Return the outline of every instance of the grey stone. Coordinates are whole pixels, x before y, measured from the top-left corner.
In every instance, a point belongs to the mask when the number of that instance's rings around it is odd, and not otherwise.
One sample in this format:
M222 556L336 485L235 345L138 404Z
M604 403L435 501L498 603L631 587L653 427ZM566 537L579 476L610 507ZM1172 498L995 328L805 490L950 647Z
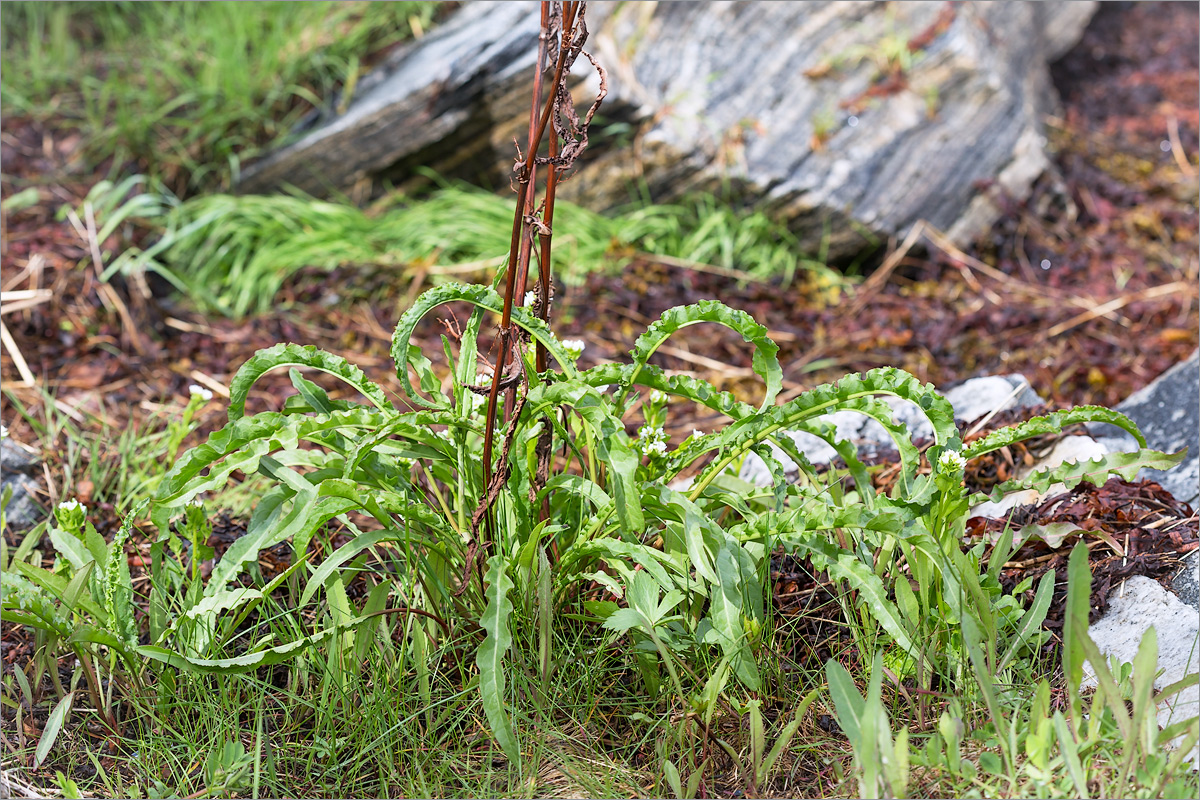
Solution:
M1194 607L1200 606L1200 551L1194 551L1184 558L1184 566L1172 582L1172 589L1184 604Z
M929 221L961 246L986 230L998 215L997 194L1023 198L1048 165L1042 119L1057 103L1046 65L1075 44L1098 4L1094 2L1011 2L955 4L924 0L909 3L843 2L588 3L589 47L608 71L610 92L601 114L636 131L632 146L606 146L598 129L584 167L558 189L560 197L601 209L627 202L639 180L659 202L725 185L787 218L804 245L815 251L823 244L833 260L851 258L873 237L903 236L919 220ZM240 190L262 192L290 184L319 195L379 177L403 184L418 165L501 188L508 185L515 138L523 141L538 30L536 2L468 3L422 39L401 48L362 81L344 116L326 116L300 140L244 170ZM590 99L598 85L585 58L577 61L576 101ZM875 78L889 69L911 58L890 90L880 92ZM921 55L912 57L907 44L926 33ZM937 25L948 8L954 15L942 31Z
M1130 417L1139 427L1151 448L1168 452L1176 452L1186 447L1188 451L1186 461L1168 471L1144 470L1138 478L1157 481L1178 500L1194 505L1200 500L1200 350L1196 350L1189 358L1173 367L1154 381L1119 404L1115 408ZM1092 434L1114 451L1136 450L1136 441L1119 427L1105 424L1089 425Z
M1016 407L1029 407L1045 402L1033 391L1025 376L1014 374L1003 376L986 376L968 380L946 390L943 394L955 409L955 418L962 422L971 422L993 412ZM836 427L836 437L856 443L861 454L871 456L893 447L892 440L882 425L870 418L853 411L839 411L821 418ZM889 397L884 400L891 406L894 420L905 424L913 440L932 437L932 428L923 413L912 403L899 398ZM802 453L814 464L827 463L836 456L836 451L822 439L806 432L786 431L785 435L793 440ZM743 462L739 477L757 485L769 485L773 480L762 458L751 452ZM783 465L787 475L796 475L799 467L779 449L772 445L773 454Z
M33 495L41 490L38 477L40 470L40 463L29 448L14 441L6 436L0 440L0 496L11 488L12 496L5 510L5 520L7 525L15 529L31 527L45 518L45 511L33 500Z
M1105 656L1120 663L1132 663L1143 636L1151 626L1157 634L1159 675L1154 682L1154 689L1158 691L1197 672L1200 654L1200 614L1194 604L1186 604L1160 586L1158 582L1144 576L1132 576L1110 594L1109 607L1104 617L1089 627L1089 635ZM1161 727L1198 715L1200 711L1200 689L1194 685L1159 704L1158 720ZM1085 664L1084 687L1096 686L1095 676L1090 664ZM1197 747L1193 748L1187 759L1195 770L1199 762Z

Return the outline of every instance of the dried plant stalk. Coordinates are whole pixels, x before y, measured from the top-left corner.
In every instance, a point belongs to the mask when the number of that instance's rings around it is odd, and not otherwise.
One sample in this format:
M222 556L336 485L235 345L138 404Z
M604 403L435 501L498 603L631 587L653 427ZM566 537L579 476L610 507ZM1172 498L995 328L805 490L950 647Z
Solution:
M515 297L524 298L535 235L538 240L538 316L546 321L550 319L552 222L556 184L586 148L588 126L607 92L606 74L593 57L582 49L588 37L585 2L543 2L538 57L535 72L528 141L524 155L519 150L516 171L517 200L506 272L503 310L487 406L483 448L484 491L472 521L472 532L476 537L481 524L486 527L486 542L482 543L483 554L489 554L494 529L491 508L508 478L507 456L528 385L526 376L505 374L511 364L519 369L520 359L513 353L520 340L510 318ZM600 90L582 120L574 108L567 81L571 66L581 54L596 68L600 77ZM493 453L500 388L506 392L505 414L510 422L498 469L493 467ZM540 208L536 203L537 165L547 165L547 194ZM539 477L549 463L549 425L539 441ZM542 103L543 86L542 77L552 60L555 66L548 99ZM550 120L554 120L547 157L537 155ZM539 344L534 357L538 371L546 369L546 351Z

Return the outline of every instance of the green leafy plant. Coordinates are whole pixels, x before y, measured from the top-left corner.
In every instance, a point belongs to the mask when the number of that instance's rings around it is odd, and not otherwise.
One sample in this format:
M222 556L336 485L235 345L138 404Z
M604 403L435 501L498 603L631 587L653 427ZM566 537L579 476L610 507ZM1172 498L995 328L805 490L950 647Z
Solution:
M1200 737L1200 717L1185 718L1160 729L1157 719L1158 705L1200 682L1200 675L1194 673L1154 694L1154 682L1157 672L1158 636L1152 627L1144 633L1130 671L1120 672L1121 680L1114 676L1107 660L1087 632L1091 584L1086 545L1080 542L1072 550L1068 565L1068 595L1064 626L1063 665L1072 699L1070 720L1064 720L1060 714L1054 719L1060 742L1070 743L1073 736L1082 739L1081 750L1107 731L1111 737L1114 728L1124 747L1112 793L1134 796L1156 796L1168 778L1178 773ZM1079 694L1085 669L1085 661L1095 678L1096 690L1088 714L1083 716ZM1072 775L1082 773L1072 766Z
M208 791L213 793L232 792L250 787L251 773L255 766L255 757L253 753L247 753L241 741L226 741L211 750L205 763L205 777Z
M774 346L751 318L713 301L670 310L638 340L628 364L605 364L582 372L546 324L520 307L511 309L513 323L557 362L558 370L536 371L530 348L519 347L518 384L494 474L505 476L500 491L487 491L481 460L486 421L477 382L476 344L485 311L501 312L504 300L490 287L450 284L423 294L397 325L392 347L405 400L422 410L402 412L378 386L342 358L308 347L281 345L259 352L231 380L230 422L203 445L185 453L160 484L156 513L167 541L170 511L226 484L232 472L261 473L275 482L241 537L217 564L196 606L228 613L279 588L280 577L258 590L232 586L261 550L291 540L305 605L327 589L330 575L371 549L391 545L406 569L395 576L395 595L449 629L461 620L484 625L488 642L477 663L493 729L501 729L504 686L497 671L511 640L508 629L517 608L498 588L511 585L517 597L535 591L533 565L545 557L558 609L582 602L587 617L649 642L648 655L671 672L677 655L718 648L747 688L760 685L753 645L764 621L762 569L775 546L797 549L857 592L862 606L848 611L866 629L878 629L932 674L960 675L969 662L954 621L975 613L993 633L1011 632L1011 644L985 657L994 665L1010 662L1045 614L1046 582L1033 609L1023 612L997 596L999 583L980 584L978 563L959 549L968 501L961 484L964 458L1080 419L1103 419L1134 428L1125 418L1103 409L1079 409L1023 424L962 449L947 401L902 371L885 368L816 388L780 406L772 403L780 375ZM765 443L772 442L805 464L781 430L808 429L838 448L858 486L871 485L852 447L836 438L820 417L847 407L878 419L895 436L904 472L893 497L856 490L838 492L813 472L807 484L788 484ZM764 400L757 409L692 378L667 375L647 362L656 348L678 330L703 322L727 325L755 348L755 368L765 382ZM651 402L641 438L628 437L623 419L645 389L703 405L735 417L729 428L667 448L657 436L663 402ZM242 670L273 662L363 621L349 611L333 625L287 643L226 659L197 659L157 647L174 636L162 628L144 653L184 668ZM475 305L455 358L449 338L443 341L454 372L445 384L410 339L421 318L449 301ZM1056 468L1013 484L1013 488L1094 480L1178 459L1148 452ZM877 396L896 395L916 402L934 424L933 472L921 473L917 450ZM297 394L278 412L244 415L247 392L263 374L289 367ZM750 450L759 450L780 477L771 489L750 494L725 472ZM315 531L337 517L356 536L314 568L304 561ZM359 390L366 402L336 401L296 368L321 371ZM537 455L546 430L552 452L566 452L543 477ZM687 491L670 488L684 470L701 465L710 456ZM900 555L920 583L920 591L904 593ZM930 642L958 643L962 656L938 653ZM490 532L482 524L486 500L497 517ZM490 552L482 582L475 568L481 553ZM374 529L364 531L351 515L366 517Z
M120 730L112 710L114 683L110 680L104 692L99 669L102 656L111 675L120 660L136 681L140 671L140 660L137 656L138 636L133 604L133 590L124 546L136 517L144 511L148 502L143 501L128 517L108 544L85 519L86 509L76 501L66 501L56 509L59 526L49 529L50 540L60 556L52 571L15 557L9 563L10 572L4 576L0 601L0 619L29 626L37 632L38 645L49 655L64 647L76 655L79 674L86 678L90 698L112 731ZM56 669L47 671L61 697L68 696L59 683Z

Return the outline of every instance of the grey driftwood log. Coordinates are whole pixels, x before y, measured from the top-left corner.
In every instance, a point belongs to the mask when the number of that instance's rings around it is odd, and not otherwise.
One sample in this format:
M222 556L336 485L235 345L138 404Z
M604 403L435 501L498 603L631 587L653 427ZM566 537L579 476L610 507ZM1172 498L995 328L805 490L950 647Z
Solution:
M999 191L1021 199L1048 166L1042 118L1057 103L1046 66L1076 43L1097 5L1093 2L901 3L863 2L593 2L588 4L592 50L608 70L610 93L601 111L608 122L628 122L637 133L613 147L597 124L585 167L559 190L561 196L601 210L628 201L634 181L643 179L656 201L724 184L782 214L815 252L825 235L833 258L852 257L870 237L903 236L917 220L926 219L962 244L988 227L998 214L990 198ZM361 81L345 115L321 117L301 139L246 169L240 191L265 192L290 184L318 196L382 178L402 184L419 165L504 190L514 154L513 138L523 139L539 21L536 2L467 3L425 37L402 48ZM577 100L589 99L596 85L585 59L578 60ZM902 64L901 80L879 82L891 64Z

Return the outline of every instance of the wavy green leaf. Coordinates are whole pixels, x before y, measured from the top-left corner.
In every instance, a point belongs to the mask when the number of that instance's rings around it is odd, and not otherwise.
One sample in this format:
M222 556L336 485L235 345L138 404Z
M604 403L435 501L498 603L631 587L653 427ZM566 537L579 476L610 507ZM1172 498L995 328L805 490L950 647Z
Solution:
M158 506L181 506L201 492L220 490L225 486L230 475L237 469L249 474L257 471L262 457L279 450L294 450L301 439L313 440L326 431L349 429L376 430L388 422L391 417L383 412L361 407L346 411L336 411L324 416L290 416L275 412L265 412L231 421L221 429L211 434L206 442L184 453L161 481L154 500ZM420 420L413 420L412 425L422 424Z
M319 370L340 379L359 391L379 409L396 413L396 409L386 397L382 389L367 378L361 369L351 364L345 359L312 346L303 346L285 343L258 351L240 367L230 383L230 403L228 414L230 422L242 418L249 390L262 375L276 368L302 366Z
M692 305L678 306L667 310L639 337L631 351L631 359L635 369L630 381L637 378L638 371L670 335L685 327L703 322L711 322L723 325L742 335L743 340L755 347L752 363L752 370L763 379L766 386L765 395L760 408L764 409L772 405L782 386L782 370L777 358L778 346L769 338L767 328L759 324L746 312L733 309L716 300L706 300Z
M904 426L894 423L886 406L873 400L876 395L891 395L913 402L928 419L934 431L936 450L931 450L930 457L935 459L942 448L958 449L960 438L955 425L952 406L928 384L923 384L913 376L901 370L886 367L869 371L863 375L851 374L832 384L824 384L806 392L781 406L775 406L736 421L718 435L704 438L704 450L716 450L719 455L697 478L690 497L696 498L714 477L756 445L780 431L791 429L806 430L805 424L838 410L851 409L871 416L885 426L901 454L908 459L904 469L907 476L915 472L912 443Z
M1135 453L1109 453L1089 460L1065 463L1053 468L1038 470L1023 478L1006 481L993 487L990 498L997 502L1010 492L1032 489L1043 493L1055 484L1063 484L1067 491L1086 481L1098 486L1104 484L1111 476L1116 475L1126 480L1134 480L1138 472L1144 468L1166 470L1180 463L1186 455L1186 449L1172 455L1153 450L1143 449Z
M501 554L490 557L485 577L487 604L479 624L486 630L486 636L477 653L476 664L480 672L480 693L488 723L501 748L514 766L520 767L520 750L515 731L505 707L505 657L513 641L509 627L514 608L508 594L515 587L506 570L506 561Z
M1036 436L1061 433L1063 429L1073 424L1088 422L1102 422L1115 425L1130 433L1142 448L1146 447L1146 440L1134 422L1122 413L1098 406L1079 406L1074 408L1056 411L1046 415L1035 417L1018 424L997 430L964 446L960 454L965 458L970 459Z
M343 632L364 622L379 619L374 616L368 617L364 616L353 619L346 627L331 627L309 636L267 649L223 659L208 659L185 656L162 646L146 645L137 647L136 652L142 656L188 672L225 674L235 674L249 672L261 667L282 663L294 657L306 648L319 644L329 637Z
M203 597L197 604L190 608L183 614L181 618L196 619L207 617L215 617L221 612L234 609L252 600L260 599L264 596L261 591L242 587L230 590L225 590Z
M774 511L779 514L783 510L787 492L788 482L783 466L773 455L770 448L764 444L753 446L752 451L756 453L766 466L772 477L772 483L773 497L775 502Z
M870 568L852 554L823 539L814 537L799 544L799 549L812 558L817 569L825 569L832 578L845 581L860 594L859 602L866 605L871 615L892 638L901 649L915 658L920 657L920 651L916 648L896 606L888 597L882 581Z
M755 413L756 408L739 400L732 393L719 391L706 381L685 375L667 376L663 370L655 365L645 364L639 369L636 364L601 364L579 374L579 379L594 387L609 386L639 386L686 399L736 419Z

